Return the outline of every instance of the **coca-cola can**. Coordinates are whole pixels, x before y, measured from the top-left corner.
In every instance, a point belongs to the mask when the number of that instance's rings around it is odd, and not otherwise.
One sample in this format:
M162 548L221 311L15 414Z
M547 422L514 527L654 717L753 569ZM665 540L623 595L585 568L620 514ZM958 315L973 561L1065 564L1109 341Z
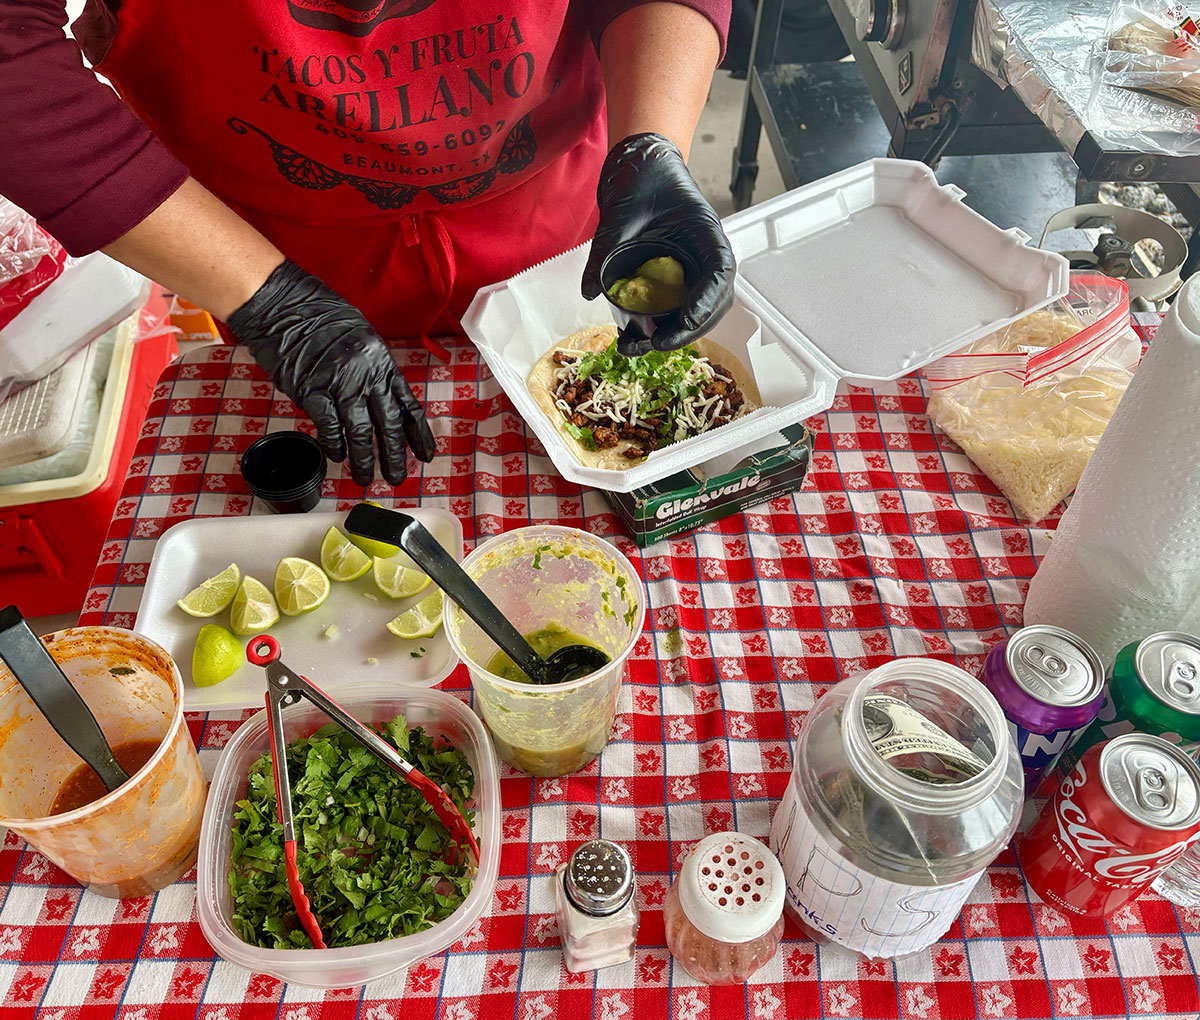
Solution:
M1184 751L1162 738L1132 731L1090 748L1063 781L1018 849L1025 878L1042 900L1076 916L1100 919L1112 914L1147 888L1200 833L1200 768Z

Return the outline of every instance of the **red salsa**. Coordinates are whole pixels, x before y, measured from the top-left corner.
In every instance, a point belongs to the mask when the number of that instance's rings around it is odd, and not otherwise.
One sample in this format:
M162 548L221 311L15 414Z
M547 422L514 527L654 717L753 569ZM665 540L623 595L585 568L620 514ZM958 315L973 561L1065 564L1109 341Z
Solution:
M66 778L56 795L48 814L55 815L78 809L104 796L108 791L95 771L87 763L83 763ZM139 739L121 743L113 748L114 756L127 774L132 776L145 765L161 744L160 739Z

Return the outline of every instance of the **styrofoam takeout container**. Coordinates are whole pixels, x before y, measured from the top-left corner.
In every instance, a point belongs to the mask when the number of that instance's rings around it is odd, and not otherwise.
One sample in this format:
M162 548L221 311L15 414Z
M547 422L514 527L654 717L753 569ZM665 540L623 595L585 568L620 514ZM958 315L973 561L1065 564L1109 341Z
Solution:
M335 695L337 701L361 722L378 727L403 712L410 727L420 726L435 739L440 736L465 753L475 775L473 828L480 847L480 864L471 890L454 914L423 932L366 945L329 949L266 949L243 942L232 926L232 900L228 879L231 857L233 814L238 799L244 798L250 765L271 748L266 713L261 711L245 722L222 751L210 789L202 823L197 869L197 910L202 931L214 950L225 959L255 972L264 972L294 984L325 989L356 986L379 979L442 951L462 937L490 905L498 873L500 853L500 805L498 767L489 735L476 714L458 698L435 690L398 687L388 682L352 682ZM285 734L288 741L310 735L331 720L306 700L283 710Z
M723 223L739 264L734 308L709 336L733 352L754 377L765 406L721 428L653 452L647 459L624 470L587 468L576 459L558 422L550 421L531 396L525 381L539 356L577 329L612 320L603 297L587 303L578 292L587 249L585 245L479 291L462 321L465 330L562 475L569 480L614 492L627 492L754 441L829 408L840 381L870 384L899 378L1066 294L1069 284L1068 262L1060 255L1027 247L1028 236L1018 229L1004 231L961 203L965 192L952 185L939 186L928 166L908 160L876 159L848 169L727 218Z

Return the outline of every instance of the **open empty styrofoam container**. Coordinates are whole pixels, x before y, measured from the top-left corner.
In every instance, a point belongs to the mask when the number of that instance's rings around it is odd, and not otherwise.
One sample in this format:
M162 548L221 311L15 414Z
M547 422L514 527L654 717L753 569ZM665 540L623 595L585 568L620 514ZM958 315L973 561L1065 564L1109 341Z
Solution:
M1060 255L1027 247L1028 236L1019 230L1002 230L962 204L963 191L952 185L940 186L928 166L907 160L878 159L860 164L727 218L723 223L739 265L735 307L709 336L734 354L755 379L765 406L719 429L661 449L625 470L587 468L571 453L569 436L537 406L525 383L532 366L546 350L579 328L612 320L603 297L587 303L578 293L587 247L577 248L477 293L462 322L467 333L564 478L610 491L626 492L754 441L829 408L840 380L869 384L899 378L1066 294L1069 283L1068 262Z

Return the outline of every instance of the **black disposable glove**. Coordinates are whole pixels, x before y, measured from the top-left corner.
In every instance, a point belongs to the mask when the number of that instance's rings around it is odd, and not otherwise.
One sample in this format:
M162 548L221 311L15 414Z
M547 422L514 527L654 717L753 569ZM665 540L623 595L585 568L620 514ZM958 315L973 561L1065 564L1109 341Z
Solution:
M362 486L374 479L373 435L377 437L382 475L393 486L403 482L407 473L406 456L409 445L420 460L431 461L436 446L421 406L400 374L386 346L360 312L314 276L288 260L275 269L258 291L229 317L228 325L272 380L315 424L318 440L328 458L339 463L346 458L348 446L352 478Z
M680 328L657 330L651 340L619 346L620 354L641 354L649 350L675 350L700 337L720 320L732 304L736 262L718 217L691 176L677 147L669 139L654 133L640 133L625 138L613 147L602 166L597 193L600 216L582 281L582 294L588 301L602 294L600 270L605 257L618 245L628 240L661 238L676 243L694 258L701 271L679 311Z

